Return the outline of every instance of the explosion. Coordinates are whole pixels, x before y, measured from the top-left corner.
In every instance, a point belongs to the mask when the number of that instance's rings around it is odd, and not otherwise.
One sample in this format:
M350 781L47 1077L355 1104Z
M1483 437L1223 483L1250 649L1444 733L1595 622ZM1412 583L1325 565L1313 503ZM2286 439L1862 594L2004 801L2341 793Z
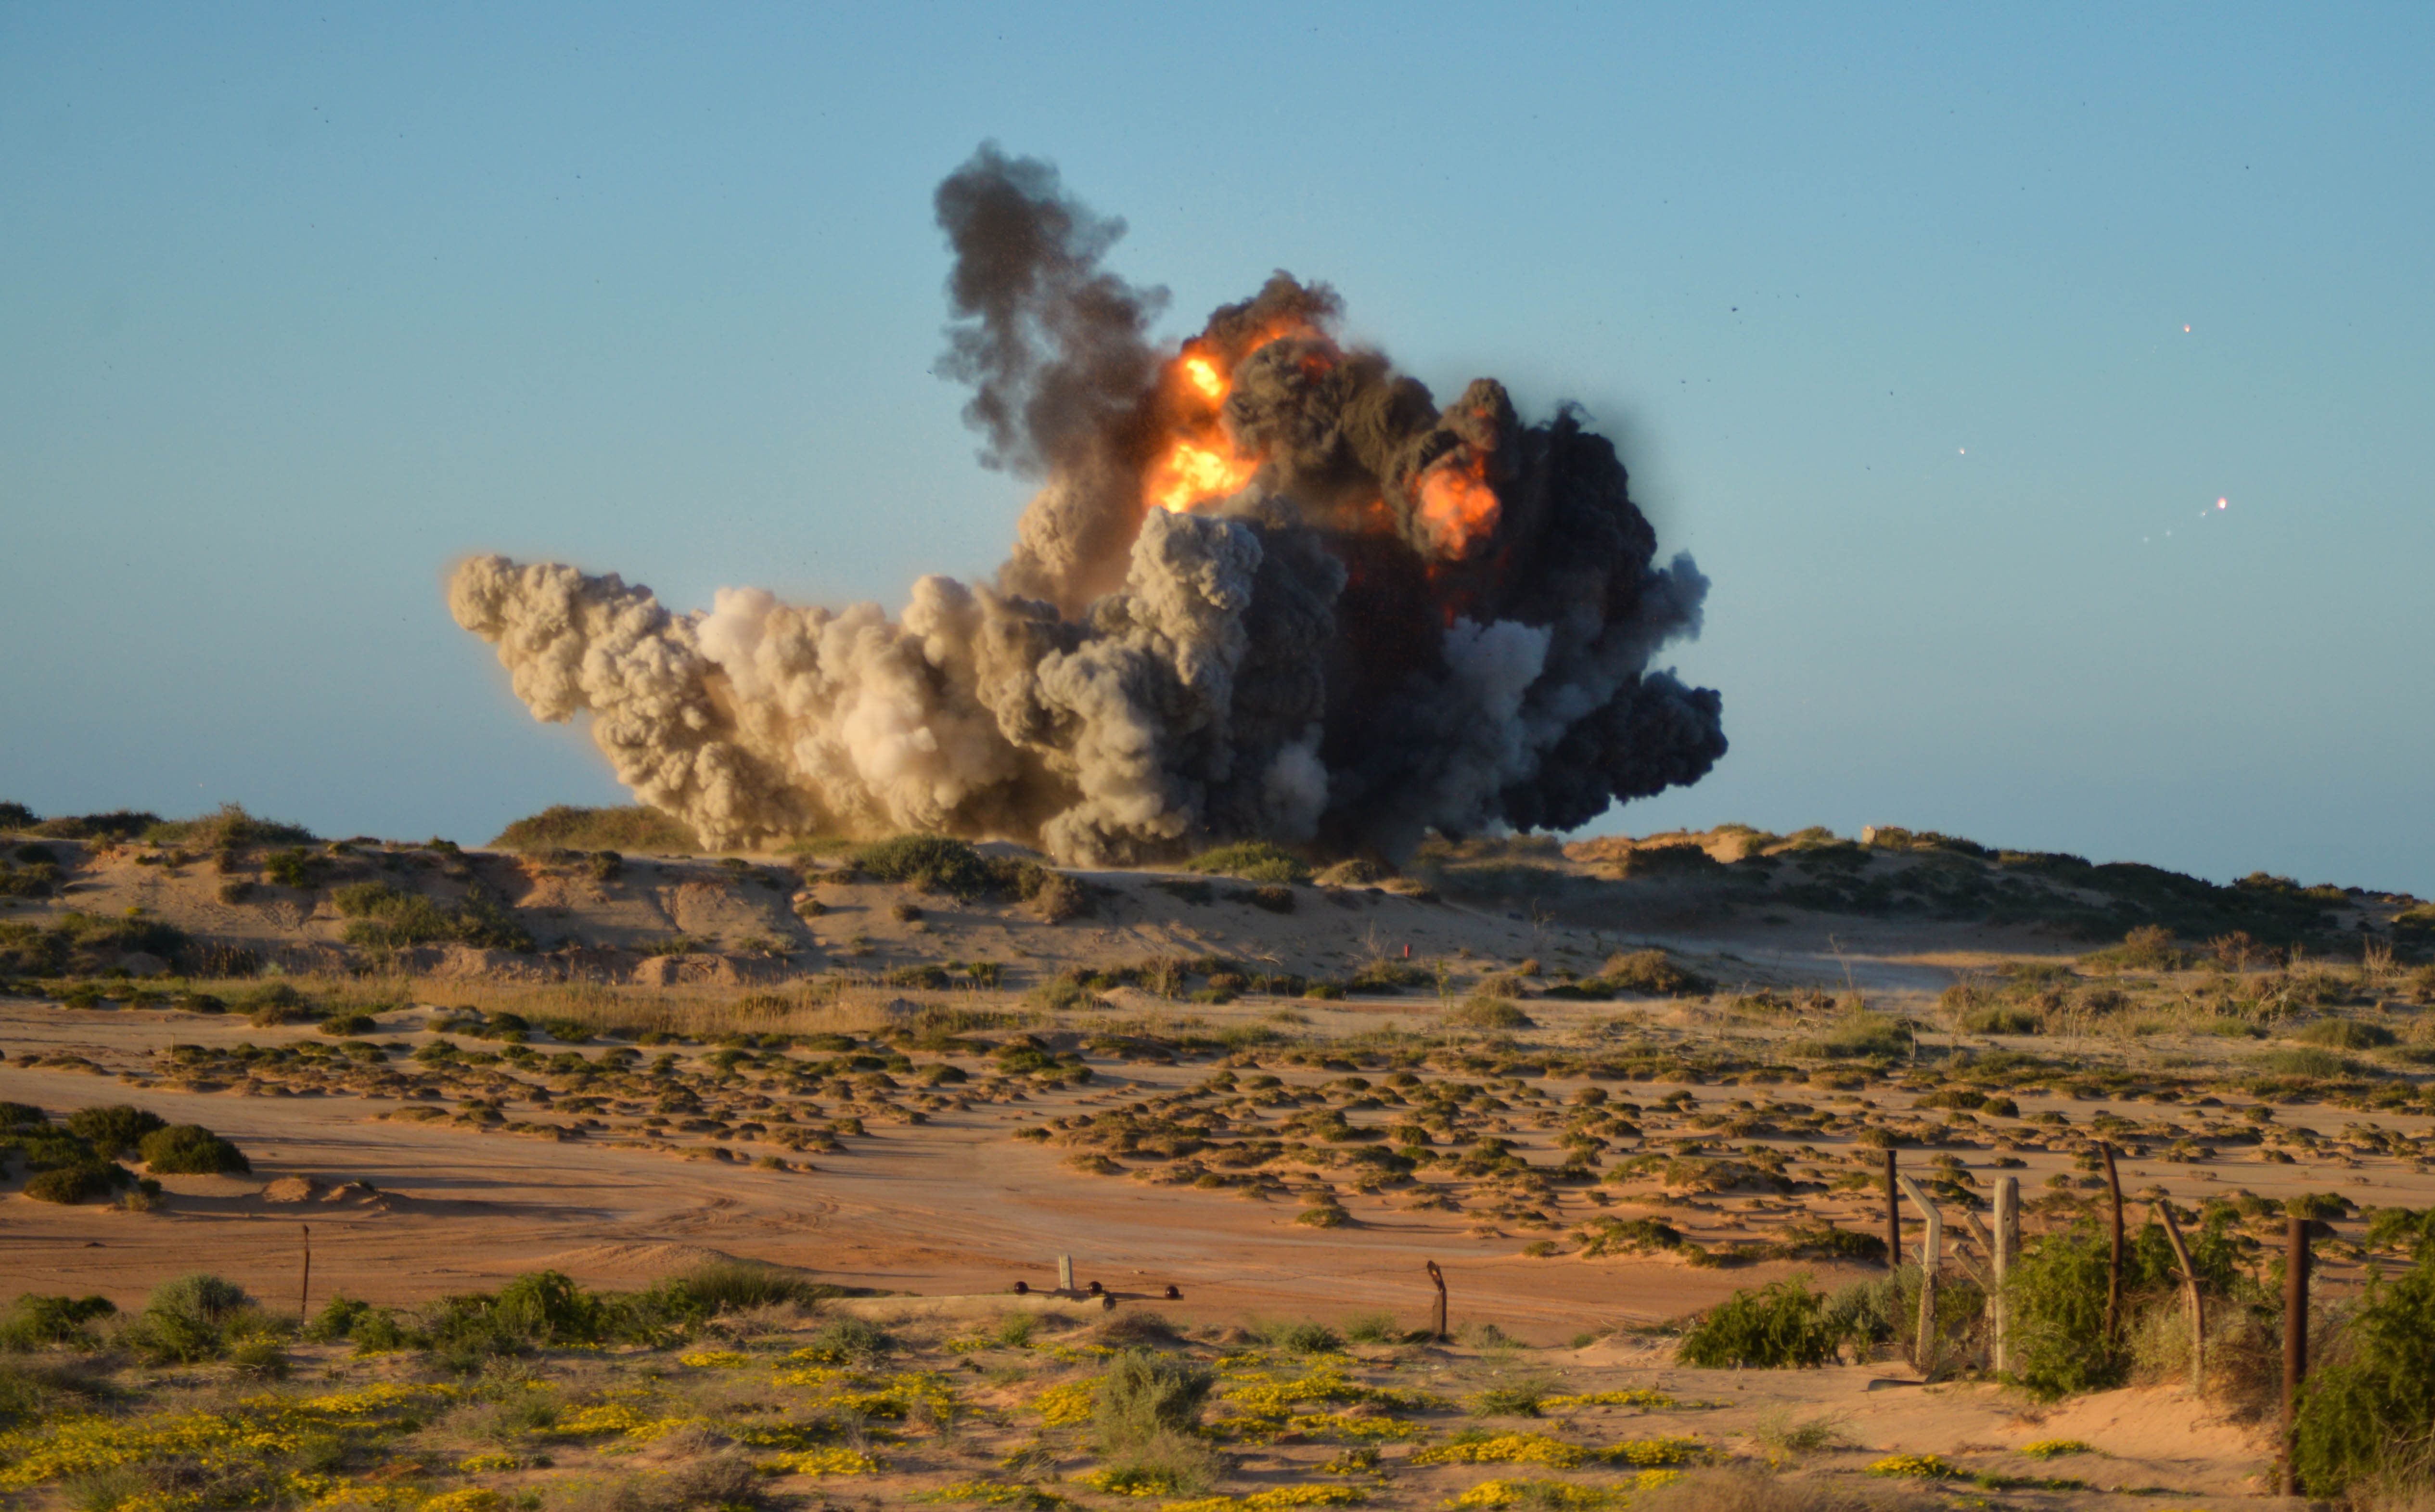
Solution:
M1494 380L1477 379L1446 409L1378 352L1339 344L1337 295L1282 273L1171 351L1148 335L1166 293L1131 285L1101 266L1125 227L1071 198L1049 164L984 146L937 190L937 216L954 252L945 372L974 388L964 418L984 437L983 464L1042 479L993 584L923 577L897 621L869 603L838 610L785 605L761 590L720 590L708 614L677 615L619 577L485 556L460 564L449 593L458 623L495 644L518 696L544 721L592 713L596 740L636 798L690 824L708 849L734 849L806 833L922 831L1026 841L1073 864L1147 864L1227 839L1264 838L1322 853L1405 857L1425 834L1582 825L1614 803L1699 780L1725 751L1718 695L1648 665L1668 640L1697 635L1707 583L1685 555L1664 566L1614 450L1571 407L1527 426Z

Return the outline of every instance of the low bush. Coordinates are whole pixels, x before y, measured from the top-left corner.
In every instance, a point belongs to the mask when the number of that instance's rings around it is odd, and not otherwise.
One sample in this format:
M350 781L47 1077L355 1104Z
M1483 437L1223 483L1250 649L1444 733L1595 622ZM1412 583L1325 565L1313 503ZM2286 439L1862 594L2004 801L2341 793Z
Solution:
M303 826L255 817L237 803L223 803L215 813L191 820L156 822L144 831L143 839L148 844L180 846L200 850L225 851L272 847L302 847L318 843L318 837Z
M1518 1030L1535 1027L1535 1021L1512 1003L1497 998L1478 996L1445 1013L1444 1020L1451 1024L1487 1030Z
M27 1197L55 1204L71 1205L105 1197L120 1188L133 1183L132 1175L112 1162L91 1162L58 1167L33 1174L22 1189Z
M348 944L373 950L390 950L435 943L458 943L479 948L528 953L536 947L532 936L513 913L476 883L453 905L445 905L423 894L404 892L384 882L371 881L341 887L333 895L339 911L350 919L342 935Z
M113 1158L133 1151L144 1137L167 1125L158 1115L126 1105L81 1108L70 1114L64 1126L72 1133L86 1140L99 1157Z
M1683 1364L1710 1368L1736 1367L1779 1368L1818 1367L1834 1362L1847 1332L1828 1312L1826 1296L1808 1287L1805 1277L1794 1277L1754 1289L1744 1289L1701 1315L1678 1347L1677 1357Z
M163 1126L143 1136L137 1147L140 1157L154 1174L199 1175L250 1173L250 1162L238 1147L199 1125L179 1125Z
M1336 1331L1321 1323L1311 1321L1269 1320L1253 1323L1252 1330L1268 1348L1294 1354L1319 1354L1338 1352L1343 1347L1343 1339Z
M491 843L492 848L532 853L558 850L606 850L649 854L684 854L699 849L697 837L682 822L659 811L639 805L591 808L556 804L540 813L509 823Z
M2122 1337L2105 1337L2111 1241L2093 1219L2083 1219L2070 1228L2029 1240L2012 1269L2008 1287L2012 1372L2018 1383L2043 1400L2110 1388L2126 1381L2133 1361ZM2173 1304L2179 1296L2179 1268L2161 1226L2151 1222L2125 1236L2122 1333L2128 1335L2132 1313L2144 1306ZM2202 1293L2219 1297L2230 1295L2242 1278L2236 1239L2229 1232L2230 1208L2209 1211L2204 1226L2187 1240Z
M783 1305L809 1306L836 1291L775 1267L738 1261L712 1261L675 1275L669 1279L713 1315L761 1307Z
M1291 885L1310 881L1311 869L1304 862L1268 841L1244 841L1208 850L1183 863L1183 869L1203 874L1228 876L1254 883Z
M88 1345L94 1342L87 1325L98 1318L114 1314L117 1309L103 1296L72 1297L23 1294L14 1300L5 1317L0 1317L0 1349L26 1350L46 1345Z
M144 1310L128 1329L128 1342L153 1363L194 1363L224 1357L239 1326L252 1321L250 1298L240 1287L212 1273L197 1272L181 1276L157 1287L147 1298Z
M2421 1504L2435 1475L2435 1245L2423 1240L2414 1247L2418 1264L2392 1281L2375 1278L2344 1326L2336 1333L2306 1381L2296 1428L2293 1460L2304 1494L2312 1497L2343 1496L2373 1489L2383 1505Z
M1120 1351L1109 1360L1094 1392L1094 1435L1103 1454L1121 1455L1157 1442L1163 1435L1189 1434L1196 1426L1216 1380L1213 1374L1191 1361L1149 1350L1136 1349Z

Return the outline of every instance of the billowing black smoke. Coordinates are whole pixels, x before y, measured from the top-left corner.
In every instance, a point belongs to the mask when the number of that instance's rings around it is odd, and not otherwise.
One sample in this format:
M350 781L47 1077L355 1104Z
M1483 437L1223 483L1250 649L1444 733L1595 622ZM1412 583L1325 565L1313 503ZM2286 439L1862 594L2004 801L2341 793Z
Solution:
M1446 409L1379 354L1338 345L1335 293L1280 273L1174 350L1148 338L1166 293L1136 288L1101 266L1124 229L1065 195L1052 166L986 146L939 188L936 209L954 253L945 370L975 388L965 418L985 438L984 460L1042 480L993 587L924 578L899 623L865 604L837 614L728 590L708 616L674 617L619 580L485 558L465 563L451 593L458 621L492 640L541 718L594 711L598 739L638 796L693 823L708 845L739 845L807 831L929 829L1025 838L1076 862L1151 862L1228 838L1266 837L1330 853L1407 854L1424 833L1577 827L1624 799L1699 780L1725 751L1718 696L1648 666L1665 642L1697 634L1706 582L1685 556L1664 567L1612 446L1571 410L1526 426L1500 384L1477 379Z

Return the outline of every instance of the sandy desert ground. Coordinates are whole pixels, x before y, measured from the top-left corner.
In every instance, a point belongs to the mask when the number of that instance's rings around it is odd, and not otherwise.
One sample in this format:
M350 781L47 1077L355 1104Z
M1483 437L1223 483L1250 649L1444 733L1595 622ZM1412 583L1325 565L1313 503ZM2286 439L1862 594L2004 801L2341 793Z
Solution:
M783 1493L893 1502L969 1481L965 1461L1042 1431L1022 1402L1093 1363L1088 1342L1147 1313L1223 1368L1281 1369L1241 1332L1278 1320L1425 1322L1431 1261L1446 1275L1457 1342L1358 1345L1339 1368L1442 1397L1388 1438L1268 1431L1232 1447L1229 1492L1315 1483L1331 1443L1379 1446L1384 1469L1327 1479L1382 1505L1442 1506L1497 1467L1395 1463L1471 1422L1456 1403L1518 1373L1570 1398L1644 1391L1701 1407L1583 1406L1501 1427L1582 1444L1693 1434L1708 1457L1877 1486L1861 1469L1888 1454L1942 1454L2019 1503L2099 1504L2118 1486L2185 1506L2261 1495L2273 1446L2242 1403L2194 1398L2173 1378L2046 1405L1967 1373L1928 1383L1893 1356L1811 1371L1696 1371L1672 1362L1680 1321L1742 1289L1798 1273L1828 1287L1882 1273L1856 1242L1883 1232L1882 1149L1932 1187L1971 1265L1965 1218L2001 1176L2020 1180L2035 1232L2097 1200L2090 1140L2113 1143L2135 1226L2160 1197L2189 1212L2236 1195L2254 1267L2270 1260L2279 1204L2310 1193L2347 1199L2320 1255L2324 1296L2345 1296L2368 1262L2361 1213L2435 1203L2426 1160L2435 1122L2413 1068L2426 983L2371 943L2413 901L2350 897L2330 922L2372 940L2358 966L2292 966L2179 962L2127 978L2047 921L1831 913L1795 879L1732 897L1558 860L1519 898L1417 884L1297 888L1287 912L1221 877L1097 873L1091 916L1050 924L1010 899L941 897L816 862L625 858L613 878L560 858L337 848L314 886L227 885L226 869L145 846L52 846L71 855L66 890L0 920L143 917L252 956L269 974L198 982L135 958L78 995L31 982L0 1002L0 1097L52 1115L119 1103L213 1129L247 1153L250 1175L166 1176L148 1209L5 1198L0 1280L11 1292L103 1296L131 1311L166 1277L206 1268L292 1312L309 1224L313 1290L402 1309L549 1268L595 1289L633 1290L709 1256L762 1261L876 1297L851 1303L926 1358L997 1326L993 1302L933 1317L917 1299L1052 1288L1061 1254L1116 1300L1114 1312L1076 1311L968 1394L966 1432L900 1431L876 1476L775 1480ZM433 892L484 880L533 928L536 951L354 949L336 894L352 871ZM300 1344L296 1358L333 1381L410 1378L405 1359ZM1691 980L1661 994L1600 987L1610 957L1654 952ZM781 1371L779 1344L824 1325L810 1314L768 1327L721 1371ZM598 1445L477 1481L511 1497L564 1480ZM2268 1058L2284 1041L2386 1046L2302 1074ZM2041 1015L2029 1033L1974 1032L1973 993ZM2102 1452L2071 1469L2024 1469L2017 1449L2080 1439ZM2270 990L2306 1004L2233 1034L2222 1022ZM1786 1423L1824 1419L1842 1447L1780 1448ZM249 1007L269 983L305 1001L292 1015ZM2300 1034L2333 1021L2372 1024L2357 1041Z

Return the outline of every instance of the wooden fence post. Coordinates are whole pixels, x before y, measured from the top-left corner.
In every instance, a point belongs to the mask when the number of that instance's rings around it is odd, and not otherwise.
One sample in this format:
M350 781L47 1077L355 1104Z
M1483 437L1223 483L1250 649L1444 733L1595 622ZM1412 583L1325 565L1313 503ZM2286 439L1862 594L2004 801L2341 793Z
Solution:
M2310 1257L2307 1219L2296 1215L2288 1217L2285 1299L2286 1308L2282 1407L2283 1441L2282 1445L2281 1491L2287 1498L2301 1495L2296 1465L2296 1419L2300 1391L2305 1374Z
M2018 1244L2019 1178L2008 1176L1998 1178L1995 1197L1995 1225L1991 1259L1994 1291L1993 1367L1999 1375L2009 1369L2009 1298L2007 1292L2012 1259Z
M309 1286L312 1253L310 1244L310 1225L300 1225L302 1232L302 1277L300 1284L300 1325L309 1322Z
M2152 1208L2160 1219L2182 1273L2184 1294L2191 1332L2190 1393L2194 1396L2202 1396L2205 1357L2205 1341L2202 1299L2195 1268L2168 1200L2153 1203Z
M1887 1148L1883 1157L1887 1262L1889 1272L1898 1270L1901 1263L1901 1243L1897 1183L1898 1177L1896 1154L1892 1148Z
M1447 1291L1442 1272L1436 1262L1429 1261L1425 1263L1427 1274L1435 1288L1432 1332L1436 1342L1444 1343L1447 1338Z
M1936 1275L1942 1260L1942 1215L1924 1192L1908 1176L1897 1176L1902 1190L1921 1211L1926 1225L1921 1252L1922 1283L1917 1328L1917 1347L1914 1363L1923 1376L1932 1375L1936 1358Z
M1058 1288L1061 1293L1072 1293L1075 1289L1073 1262L1070 1254L1061 1254L1058 1260Z

